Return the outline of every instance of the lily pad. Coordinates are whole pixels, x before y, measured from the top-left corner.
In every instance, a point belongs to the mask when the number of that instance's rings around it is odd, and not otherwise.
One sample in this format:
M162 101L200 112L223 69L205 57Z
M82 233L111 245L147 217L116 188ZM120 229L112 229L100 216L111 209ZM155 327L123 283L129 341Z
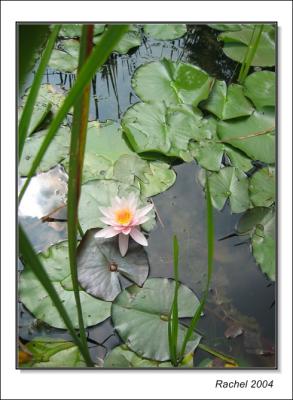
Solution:
M69 151L70 141L70 131L69 127L64 126L59 129L51 143L44 157L37 168L37 172L44 172L48 170L53 167L66 157ZM34 135L26 139L25 144L23 150L22 157L19 164L19 172L20 176L27 176L30 170L35 156L44 140L48 130L44 130L35 133Z
M68 246L67 242L63 242L50 247L47 252L40 253L39 257L57 293L61 299L74 327L78 329L78 319L73 289L68 283L70 273L68 254ZM47 293L28 265L26 265L24 270L20 276L19 288L20 300L35 317L54 327L62 329L66 328L62 319ZM95 325L103 321L109 317L111 304L97 299L80 290L80 295L85 327ZM64 281L68 284L63 286Z
M250 198L254 206L262 207L268 207L272 205L275 201L275 172L274 168L264 168L254 173L250 180L249 188L250 194Z
M54 115L62 105L66 97L65 93L60 87L49 84L42 84L39 90L37 99L36 104L41 104L47 106L50 102L51 106L51 111L52 111Z
M124 33L120 40L115 46L113 50L113 51L118 53L121 54L126 54L131 49L140 46L141 42L141 35L140 31L138 27L134 25L130 25L128 31ZM99 43L103 35L99 35L100 36L95 36L93 40L95 44Z
M194 110L188 106L182 104L180 105L167 107L163 102L149 104L147 103L137 103L129 108L125 114L122 121L122 126L130 144L136 153L158 152L170 157L178 157L190 162L191 160L187 159L189 152L188 146L190 141L202 138L203 121L201 112L198 110Z
M28 129L28 135L26 136L30 136L33 133L38 130L38 129L42 124L50 112L52 105L51 103L43 104L39 103L36 103L33 109L33 111ZM20 107L18 113L19 117L19 121L20 119L23 111L23 107Z
M118 246L117 238L105 239L93 237L98 230L89 230L83 238L78 248L77 262L78 264L78 277L80 284L87 293L104 300L111 301L120 293L121 289L120 277L123 276L140 286L141 286L147 278L149 271L148 259L144 248L131 240L126 257L121 256Z
M269 164L275 162L275 137L274 133L275 125L275 114L274 109L267 108L262 111L255 111L251 116L229 121L219 121L217 133L221 140L226 143L241 150L254 160L262 161Z
M149 162L150 172L145 174L147 182L141 181L137 181L140 188L140 191L143 196L148 197L154 196L170 188L175 182L176 178L176 174L169 164L159 161Z
M209 180L211 199L213 205L217 210L222 210L228 198L229 200L232 213L239 213L244 211L248 209L250 204L248 192L248 180L245 174L233 167L225 167L218 172L214 172L210 175Z
M166 361L170 359L169 353L168 336L168 320L173 300L175 284L174 281L163 278L153 278L147 280L142 289L134 285L122 291L112 305L112 318L114 326L120 336L127 346L141 357L159 361ZM192 317L199 305L199 301L192 291L182 284L179 287L178 297L179 301L179 318L188 317ZM200 336L194 332L191 338L187 345L186 352L189 353L196 348L200 340ZM180 348L187 328L179 323L178 334L178 348Z
M59 37L68 38L79 38L81 35L82 25L80 24L63 24L61 28L59 33ZM105 28L105 24L95 24L94 27L94 35L98 35L102 33L103 32Z
M275 96L276 98L275 91L275 73L270 71L261 71L250 74L245 80L244 83L244 93L254 104L258 109L268 106L275 106Z
M133 193L138 197L140 197L140 190L136 186L127 184L113 180L93 180L82 185L82 190L79 205L79 219L82 229L85 231L89 229L98 227L102 228L106 225L100 221L100 217L102 217L102 213L100 212L99 207L108 207L116 196L123 197L128 197L129 193ZM143 229L149 231L155 226L155 215L153 211L148 215L152 215L151 219L142 225ZM146 199L141 197L141 206L146 205Z
M182 37L187 31L186 25L184 24L171 24L167 23L165 24L150 24L144 25L144 30L145 34L155 39L162 40L173 40Z
M214 79L201 69L193 65L181 62L175 62L165 59L147 63L137 69L132 79L132 86L136 94L145 102L164 102L166 105L183 103L197 106L200 101L207 99L214 83Z
M233 146L226 145L224 146L225 152L225 154L228 158L230 162L230 165L233 166L239 170L244 172L248 172L252 167L252 160L243 153L237 149L232 147Z
M257 224L258 225L263 220L266 215L271 213L271 209L270 208L262 207L254 207L254 208L247 210L241 217L238 222L236 226L236 230L237 234L242 235L251 234L251 233Z
M130 184L130 185L134 184L136 180L138 180L147 183L148 181L145 175L147 173L152 174L151 169L150 171L149 163L138 156L138 155L134 153L132 154L123 155L115 162L113 172L113 178L121 182Z
M221 33L218 37L219 40L224 41L224 46L223 50L226 55L230 58L238 62L242 63L246 54L249 43L253 33L253 25L251 26L246 26L239 30L232 32L230 31ZM262 32L259 44L254 57L252 61L251 65L256 66L271 66L275 65L275 28L272 26L268 26Z
M53 50L48 64L50 68L56 69L58 71L66 73L70 73L75 72L78 66L79 51L80 45L78 40L72 39L68 39L60 41L58 48Z
M242 86L235 84L230 84L227 88L226 81L216 81L210 94L208 100L202 103L201 107L207 110L216 115L219 119L224 120L250 115L253 110L251 103L246 99L244 95Z

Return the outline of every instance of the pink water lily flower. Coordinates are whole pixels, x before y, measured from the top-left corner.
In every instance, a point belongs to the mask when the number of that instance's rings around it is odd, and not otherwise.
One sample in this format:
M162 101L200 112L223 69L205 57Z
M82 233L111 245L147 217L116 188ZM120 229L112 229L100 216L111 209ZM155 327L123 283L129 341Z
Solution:
M121 255L125 257L128 247L129 239L129 235L138 243L146 247L148 243L139 226L149 220L150 216L146 216L153 209L153 204L150 204L142 208L138 209L138 198L132 193L126 198L115 197L112 202L111 207L98 207L103 215L100 219L103 223L109 225L101 230L94 236L98 238L110 238L119 235L119 247Z

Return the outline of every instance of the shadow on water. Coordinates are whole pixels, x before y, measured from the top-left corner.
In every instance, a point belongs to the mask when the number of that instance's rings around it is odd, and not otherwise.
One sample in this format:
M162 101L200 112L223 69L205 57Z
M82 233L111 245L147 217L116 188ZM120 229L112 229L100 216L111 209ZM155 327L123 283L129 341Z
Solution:
M205 312L198 327L206 342L211 346L240 360L243 366L265 367L275 365L274 354L275 332L275 310L274 306L275 288L260 271L251 253L247 237L234 237L221 241L217 240L233 232L240 215L230 213L230 209L227 205L222 212L214 211L215 225L215 261L213 279ZM207 256L205 221L205 202L203 190L197 180L199 168L195 163L185 163L174 167L177 175L176 181L172 188L153 198L156 209L163 225L158 221L156 228L151 232L147 251L150 263L150 277L173 277L172 252L172 236L176 233L180 246L180 280L192 289L200 297L206 280ZM96 75L92 82L90 118L104 121L108 119L119 120L128 107L139 100L131 88L131 77L138 66L146 62L163 58L190 62L204 69L211 75L228 82L233 81L237 64L226 57L223 53L215 31L204 25L188 26L188 32L184 38L172 41L143 40L141 46L126 55L113 54L104 67ZM52 244L66 238L66 211L65 204L66 190L66 176L60 166L34 178L20 208L20 222L24 224L26 230L37 251L42 251ZM103 323L88 329L89 338L92 355L96 358L103 358L107 350L113 348L120 342L119 337L113 332L112 321L108 320ZM20 336L25 340L48 333L56 337L65 332L47 326L35 320L21 304L20 309ZM43 82L61 86L66 89L70 88L76 77L72 74L61 74L48 69ZM208 355L201 351L197 351L196 365Z

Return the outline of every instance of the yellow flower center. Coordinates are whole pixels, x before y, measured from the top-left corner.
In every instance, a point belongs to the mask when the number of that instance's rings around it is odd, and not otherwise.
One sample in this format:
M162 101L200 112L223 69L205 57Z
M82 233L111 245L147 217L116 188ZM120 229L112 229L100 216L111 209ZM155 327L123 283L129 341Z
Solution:
M116 222L123 225L124 224L129 224L132 219L133 215L131 211L127 208L123 209L122 209L115 211L115 216Z

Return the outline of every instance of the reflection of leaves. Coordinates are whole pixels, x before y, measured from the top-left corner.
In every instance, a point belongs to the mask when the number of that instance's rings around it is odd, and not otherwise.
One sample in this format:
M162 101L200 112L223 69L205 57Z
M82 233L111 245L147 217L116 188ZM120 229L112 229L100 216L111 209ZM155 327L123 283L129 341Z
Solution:
M105 239L93 238L97 230L90 230L83 238L78 248L78 276L80 284L89 294L109 301L113 300L121 292L120 276L123 276L141 286L147 278L149 269L148 261L146 253L142 246L138 245L131 240L126 257L122 257L118 248L117 238Z
M217 133L222 141L232 146L237 148L247 154L250 158L268 163L274 163L275 159L275 137L274 133L275 125L275 114L274 109L265 109L262 111L255 111L251 116L229 121L219 121Z
M132 79L132 86L135 92L143 101L150 102L156 102L163 101L166 105L183 103L195 106L201 101L205 100L208 96L214 81L208 74L199 68L190 64L179 62L173 62L164 58L163 60L146 63L137 69Z
M214 207L220 210L224 207L227 199L229 199L232 212L237 213L242 212L249 208L248 181L245 174L244 174L233 167L226 167L217 172L212 173L209 179L210 191L212 203Z
M146 281L143 288L139 288L135 286L125 289L115 300L112 307L112 318L115 328L130 349L136 352L139 356L159 361L165 361L170 359L168 339L168 319L173 299L175 282L164 278L153 278ZM199 304L198 299L190 289L183 285L180 285L178 294L179 304L179 318L188 317L192 317ZM200 337L194 332L187 346L187 353L191 352L199 344ZM179 323L178 336L178 349L182 344L183 338L186 332L187 328Z
M162 40L173 40L182 37L187 31L186 25L184 24L146 24L148 25L144 25L144 30L145 34L155 39Z
M73 325L78 329L78 319L73 289L65 285L63 287L63 281L67 279L70 273L67 242L62 242L49 248L48 251L39 254L40 259L55 289L68 313ZM58 312L47 293L27 264L22 274L21 272L19 287L21 301L31 312L35 317L57 328L65 328L64 323ZM80 291L81 304L83 312L84 322L86 326L94 325L108 318L110 314L110 304L94 298L83 291Z
M210 94L208 100L202 103L202 108L206 109L216 115L220 120L226 120L242 116L250 115L252 113L253 109L250 102L246 99L244 95L242 86L236 84L232 84L227 87L225 81L216 81Z
M269 207L274 203L275 199L275 173L274 168L264 168L254 173L250 180L249 188L250 194L250 198L254 206L261 207Z

